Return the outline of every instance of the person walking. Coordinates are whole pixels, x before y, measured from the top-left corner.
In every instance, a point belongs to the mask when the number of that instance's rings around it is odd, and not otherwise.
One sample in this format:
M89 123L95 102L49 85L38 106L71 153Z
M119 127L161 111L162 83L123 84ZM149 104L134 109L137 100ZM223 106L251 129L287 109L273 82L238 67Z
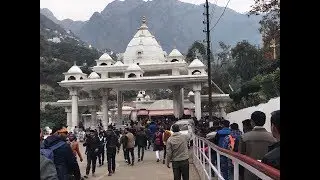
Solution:
M40 153L40 180L58 180L58 178L55 166L53 162ZM41 128L40 129L40 147L42 146L43 136Z
M128 162L128 166L129 165L133 166L134 164L134 148L135 136L130 132L128 128L126 128L125 131L124 143L126 148L126 157ZM131 161L130 158L130 154L131 156Z
M127 144L126 145L127 141L127 138L125 133L125 129L124 131L123 129L122 134L120 138L120 145L122 145L123 153L125 162L128 163L127 156L126 148Z
M251 117L252 123L254 127L251 132L250 130L249 132L243 134L240 139L239 147L239 151L240 153L250 157L257 160L262 160L263 156L268 153L268 147L272 145L272 144L276 142L276 139L263 127L265 123L266 119L266 114L260 111L256 111L251 114ZM249 171L248 170L244 170L244 180L253 180L257 179L257 176L256 176Z
M167 141L170 136L171 136L170 128L171 127L167 125L165 126L166 128L163 134L163 141L164 147L163 160L163 164L165 164L166 154L167 153L166 148Z
M139 131L137 133L136 137L136 141L135 146L138 146L138 162L143 161L145 147L147 146L147 142L148 138L145 132L143 127L140 127ZM140 152L142 153L140 157Z
M153 139L154 144L154 148L153 151L155 151L157 160L158 163L160 160L160 153L163 149L164 144L163 143L163 134L160 130L160 128L157 128L157 130L154 136L154 141Z
M113 127L114 126L110 125L109 124L108 129L105 134L106 134L106 149L107 153L108 171L108 176L113 176L111 175L115 173L116 164L115 161L116 153L119 153L120 144L119 141L117 134L114 132Z
M48 149L52 150L53 154L53 161L57 172L58 178L60 180L68 180L72 176L75 180L79 180L81 179L81 175L78 163L75 157L69 144L66 143L66 139L67 137L68 131L64 126L60 125L58 126L53 127L52 131L52 135L49 136L44 140L43 145L43 149Z
M180 130L178 124L173 124L172 127L173 134L168 138L166 147L167 155L166 163L168 168L170 168L170 163L172 160L172 166L174 178L174 180L181 180L181 176L183 180L189 180L189 157L188 142L187 137L179 132Z
M269 152L265 155L264 156L262 160L262 163L264 163L277 169L280 170L280 110L276 111L274 111L271 115L271 129L273 137L275 137L277 141L276 143L269 147Z
M81 163L83 160L81 153L79 149L79 144L75 135L74 136L73 134L69 136L70 145L73 152L76 158L77 158L77 154L79 156L80 160Z
M86 173L85 178L89 178L88 177L92 164L92 176L95 177L95 173L97 156L99 151L100 141L95 131L94 130L90 130L90 134L83 145L84 146L86 147L87 162Z
M105 147L106 141L105 134L103 131L99 133L99 139L100 143L98 155L99 167L103 166L104 165L105 153Z

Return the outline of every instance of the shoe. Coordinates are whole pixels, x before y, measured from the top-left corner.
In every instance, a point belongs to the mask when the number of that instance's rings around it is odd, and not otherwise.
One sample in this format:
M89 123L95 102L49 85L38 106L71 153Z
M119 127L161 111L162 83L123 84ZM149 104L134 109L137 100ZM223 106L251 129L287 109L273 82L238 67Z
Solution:
M126 159L125 158L125 162L128 163L128 160Z
M108 176L112 176L112 172L111 174L109 171Z
M132 161L131 166L134 166L134 163Z
M163 164L165 164L165 160L163 160Z
M143 161L143 158L141 158L141 161Z
M85 175L84 178L88 178L88 175Z
M156 162L159 162L161 160L159 159L158 158Z
M92 177L95 177L95 173L92 173Z
M100 167L103 165L99 164L99 168Z
M140 162L140 158L139 157L138 162Z

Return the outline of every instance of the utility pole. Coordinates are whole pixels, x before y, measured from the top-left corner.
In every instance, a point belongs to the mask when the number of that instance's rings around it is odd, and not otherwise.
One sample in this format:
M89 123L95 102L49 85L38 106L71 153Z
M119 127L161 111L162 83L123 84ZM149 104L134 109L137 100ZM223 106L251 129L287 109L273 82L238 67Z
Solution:
M210 27L209 20L210 22L209 15L209 4L208 0L206 0L205 6L206 10L206 12L202 15L205 15L206 18L204 19L207 20L202 22L205 24L206 24L206 30L203 31L206 33L207 53L207 57L208 75L208 96L209 98L208 105L209 121L211 121L213 120L212 115L212 108L213 110L212 103L212 95L211 70L210 53L211 55L210 46Z

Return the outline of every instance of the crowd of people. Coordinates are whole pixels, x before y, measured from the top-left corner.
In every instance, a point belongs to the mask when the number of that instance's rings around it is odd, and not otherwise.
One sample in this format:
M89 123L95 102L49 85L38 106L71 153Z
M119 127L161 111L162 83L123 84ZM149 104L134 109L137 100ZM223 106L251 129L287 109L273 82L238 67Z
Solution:
M53 128L51 135L44 140L41 128L40 131L40 179L57 180L68 180L72 179L77 180L89 177L90 171L92 176L95 176L97 160L100 167L104 165L105 159L105 153L108 166L107 171L108 176L113 176L116 172L116 165L115 161L116 155L122 148L124 161L130 166L134 166L136 162L144 161L144 152L147 150L153 150L155 154L155 161L164 163L169 169L171 161L174 176L174 180L189 180L189 158L188 141L186 137L180 133L179 126L173 123L177 120L171 121L165 120L152 121L148 120L143 123L131 122L129 126L124 129L116 129L114 125L109 125L107 130L100 129L96 130L86 129L82 136L80 131L68 132L67 127L62 125ZM251 114L251 118L242 121L243 131L239 131L239 125L220 118L210 129L207 120L195 121L196 127L196 133L201 136L205 136L209 132L216 131L216 135L211 141L220 147L246 155L280 170L280 110L272 112L271 121L271 129L272 133L270 133L263 127L266 121L266 116L262 111L257 111ZM225 180L233 179L233 165L231 160L224 156L221 156L220 161L221 173ZM248 171L240 168L240 178L245 180L258 179L255 175ZM87 164L84 176L82 178L77 158L81 163L85 154L87 159ZM216 152L212 149L209 153L207 148L203 148L211 155L213 164L217 164ZM80 145L78 137L82 137L85 150L84 156L80 151ZM137 146L137 156L134 150Z
M231 123L227 120L223 119L220 122L218 127L216 127L216 135L211 141L219 147L243 154L268 165L280 170L280 110L276 110L271 115L271 129L272 133L269 133L264 127L266 120L266 114L260 111L256 111L251 114L251 118L246 120L242 121L243 129L243 133L239 129L239 125L236 123L229 124ZM220 163L221 173L224 179L229 180L233 179L233 164L231 160L225 156L220 156ZM240 166L240 179L247 180L256 180L257 178L254 174ZM208 152L208 147L204 147L203 150L208 153L211 153L212 160L212 164L217 164L216 152L212 149Z
M108 166L108 176L112 176L116 171L116 166L115 159L117 152L118 154L122 145L124 160L128 165L133 166L136 162L134 150L136 146L138 151L137 158L137 162L144 161L144 151L152 149L155 153L155 161L165 163L169 169L169 162L177 162L172 164L173 168L174 176L183 176L183 180L187 180L189 171L188 169L189 163L186 163L188 156L187 138L183 138L179 136L179 126L173 128L173 135L170 130L173 121L148 121L143 125L136 123L131 123L130 127L123 129L115 129L114 125L109 125L107 130L96 130L86 129L85 132L82 145L85 147L85 154L87 158L87 164L84 176L82 178L77 158L81 163L83 160L83 155L80 151L80 144L78 138L82 132L77 128L72 132L68 132L67 127L63 125L57 126L52 129L52 133L44 140L41 128L40 131L40 179L53 180L68 180L72 179L76 180L88 178L90 173L95 176L97 160L100 167L104 165L105 157L105 152ZM172 135L172 140L170 143L169 139Z

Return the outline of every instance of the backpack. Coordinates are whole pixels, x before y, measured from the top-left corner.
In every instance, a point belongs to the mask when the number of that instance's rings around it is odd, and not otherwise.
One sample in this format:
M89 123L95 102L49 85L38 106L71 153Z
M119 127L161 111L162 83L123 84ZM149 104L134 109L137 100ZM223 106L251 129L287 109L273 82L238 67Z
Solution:
M227 136L229 137L229 141L228 148L229 150L237 152L238 150L238 145L239 143L237 138L233 137L232 136L232 135Z
M66 143L62 141L60 142L59 142L56 144L48 148L42 148L40 149L40 153L47 158L54 162L54 155L53 151L65 144Z
M156 132L155 144L157 145L161 145L161 134L159 131L157 134Z

